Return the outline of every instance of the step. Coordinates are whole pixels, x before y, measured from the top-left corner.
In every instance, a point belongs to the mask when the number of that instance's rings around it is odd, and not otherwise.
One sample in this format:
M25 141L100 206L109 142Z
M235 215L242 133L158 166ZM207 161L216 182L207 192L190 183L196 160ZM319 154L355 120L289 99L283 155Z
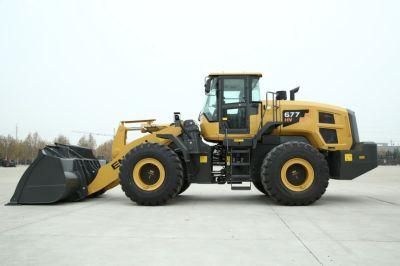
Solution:
M251 190L251 184L250 182L248 186L234 186L232 183L231 186L231 190Z
M251 181L251 176L249 175L231 175L231 181L247 182Z
M231 187L231 190L251 190L251 187Z

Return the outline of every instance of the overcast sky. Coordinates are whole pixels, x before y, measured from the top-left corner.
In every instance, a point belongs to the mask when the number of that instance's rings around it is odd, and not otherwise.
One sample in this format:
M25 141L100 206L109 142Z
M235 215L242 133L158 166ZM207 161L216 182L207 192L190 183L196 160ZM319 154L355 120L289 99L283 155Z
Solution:
M289 89L301 85L298 99L328 103L353 109L357 115L361 139L379 142L400 141L400 66L400 1L190 1L11 1L0 0L0 134L15 134L15 127L18 123L20 139L35 131L49 141L62 132L74 142L81 136L72 131L86 131L111 134L120 120L156 118L161 122L171 122L173 111L180 111L185 119L196 119L204 101L204 77L212 71L258 71L264 74L261 84L263 91ZM99 143L110 137L96 136Z

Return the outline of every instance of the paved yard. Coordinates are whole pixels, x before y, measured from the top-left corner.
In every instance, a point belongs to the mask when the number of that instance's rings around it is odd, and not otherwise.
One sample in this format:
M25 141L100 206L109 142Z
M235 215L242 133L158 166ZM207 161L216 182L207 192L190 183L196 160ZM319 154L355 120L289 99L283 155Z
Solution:
M400 167L381 167L353 181L331 181L325 196L311 207L288 207L276 205L254 189L250 191L231 191L228 185L193 185L183 194L166 206L156 207L146 207L134 205L117 187L99 198L75 203L66 203L48 206L3 206L10 198L24 168L0 168L0 265L177 265L259 265L290 264L313 265L323 264L400 265Z

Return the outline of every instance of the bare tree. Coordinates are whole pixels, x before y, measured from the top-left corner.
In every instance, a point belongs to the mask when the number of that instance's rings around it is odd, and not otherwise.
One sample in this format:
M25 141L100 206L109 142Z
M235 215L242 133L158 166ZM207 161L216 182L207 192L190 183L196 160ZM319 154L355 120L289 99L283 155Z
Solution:
M92 149L95 149L97 145L96 146L96 142L92 134L87 135L89 136L83 136L79 139L78 144L78 146L84 147Z
M69 145L70 143L69 139L65 136L60 134L61 135L59 135L54 139L54 143L64 144Z
M29 133L25 140L17 140L10 135L6 136L0 136L0 158L3 158L11 160L15 160L19 162L24 161L32 161L36 157L38 150L43 148L47 143L41 139L37 132L33 133L34 134Z
M0 136L0 159L6 157L7 141L6 137L2 136Z
M32 161L36 156L39 150L45 147L47 143L43 140L41 138L37 132L36 132L32 134L29 133L27 137L25 139L23 143L23 154L25 154L24 159Z
M107 161L111 161L112 157L112 148L113 140L110 140L103 143L104 144L99 145L95 152L96 156L100 158L104 158Z

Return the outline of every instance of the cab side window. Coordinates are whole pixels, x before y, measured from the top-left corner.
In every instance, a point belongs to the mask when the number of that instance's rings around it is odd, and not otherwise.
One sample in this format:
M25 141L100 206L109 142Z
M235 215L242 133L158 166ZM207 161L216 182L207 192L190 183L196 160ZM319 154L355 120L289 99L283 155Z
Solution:
M260 90L259 84L259 80L258 78L256 79L252 79L251 82L251 92L252 96L251 101L254 102L259 102L261 101Z
M245 87L245 80L243 79L224 79L223 98L223 104L238 103L242 103L246 102Z

